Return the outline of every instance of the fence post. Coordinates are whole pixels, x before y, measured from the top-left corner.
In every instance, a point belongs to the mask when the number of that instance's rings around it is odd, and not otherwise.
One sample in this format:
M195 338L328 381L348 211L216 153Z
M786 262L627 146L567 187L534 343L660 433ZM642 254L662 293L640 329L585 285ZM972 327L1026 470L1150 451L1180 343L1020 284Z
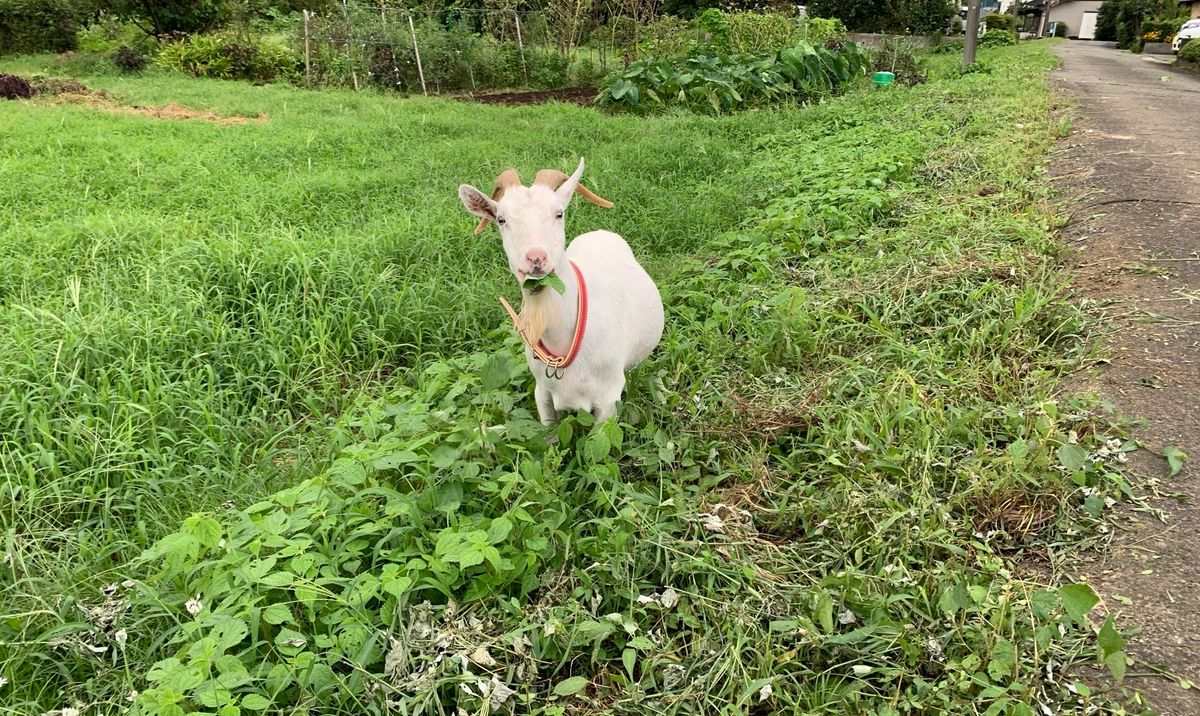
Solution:
M413 22L412 15L408 13L408 22L413 43L415 57L422 89L424 95L428 96L417 39L415 32L415 26Z
M520 19L518 11L514 10L514 17L516 21L516 32L519 49L522 62L524 80L527 85L529 81L528 78L527 66L524 51Z
M311 88L311 73L310 50L310 35L309 12L306 8L303 12L304 38L305 68L306 86Z

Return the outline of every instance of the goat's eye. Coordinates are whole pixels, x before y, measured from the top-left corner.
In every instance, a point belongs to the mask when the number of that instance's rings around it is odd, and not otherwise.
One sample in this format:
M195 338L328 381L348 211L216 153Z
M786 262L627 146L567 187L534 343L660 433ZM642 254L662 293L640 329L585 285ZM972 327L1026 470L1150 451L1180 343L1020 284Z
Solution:
M560 211L559 211L555 213L555 218L559 220L562 220L564 216L564 212Z
M499 225L505 225L506 223L506 219L502 217L497 217L496 220Z

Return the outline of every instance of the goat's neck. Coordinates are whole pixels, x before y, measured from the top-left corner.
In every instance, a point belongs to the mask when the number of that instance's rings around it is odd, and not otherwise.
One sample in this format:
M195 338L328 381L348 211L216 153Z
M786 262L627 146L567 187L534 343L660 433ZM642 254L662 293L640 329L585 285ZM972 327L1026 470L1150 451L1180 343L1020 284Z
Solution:
M537 323L544 319L544 330L540 336L541 340L550 351L557 355L563 355L569 350L576 329L577 319L579 289L578 282L574 272L568 264L556 272L566 288L561 295L553 288L548 286L536 294L523 294L522 315Z

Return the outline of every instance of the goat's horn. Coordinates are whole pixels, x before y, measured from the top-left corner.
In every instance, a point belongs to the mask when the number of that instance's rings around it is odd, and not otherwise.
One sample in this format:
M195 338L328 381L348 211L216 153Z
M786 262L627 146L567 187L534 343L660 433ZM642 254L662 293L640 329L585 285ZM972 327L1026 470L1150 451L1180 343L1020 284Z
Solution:
M561 171L552 169L544 169L537 172L533 185L542 185L555 190L570 177ZM597 195L578 182L575 189L575 193L579 194L592 203L605 208L613 208L613 203Z
M510 169L503 172L497 177L491 196L493 201L498 201L504 194L507 189L522 185L518 174L515 170ZM481 233L489 222L489 219L483 217L475 230L475 234Z

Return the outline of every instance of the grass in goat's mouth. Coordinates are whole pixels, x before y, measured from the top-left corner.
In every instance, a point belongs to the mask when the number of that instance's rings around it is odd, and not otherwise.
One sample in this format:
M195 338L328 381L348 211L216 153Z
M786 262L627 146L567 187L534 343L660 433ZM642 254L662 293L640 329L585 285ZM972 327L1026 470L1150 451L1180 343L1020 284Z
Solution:
M565 284L559 276L552 272L540 277L529 277L525 278L522 284L522 289L534 293L540 293L547 286L554 288L560 295L565 293Z

